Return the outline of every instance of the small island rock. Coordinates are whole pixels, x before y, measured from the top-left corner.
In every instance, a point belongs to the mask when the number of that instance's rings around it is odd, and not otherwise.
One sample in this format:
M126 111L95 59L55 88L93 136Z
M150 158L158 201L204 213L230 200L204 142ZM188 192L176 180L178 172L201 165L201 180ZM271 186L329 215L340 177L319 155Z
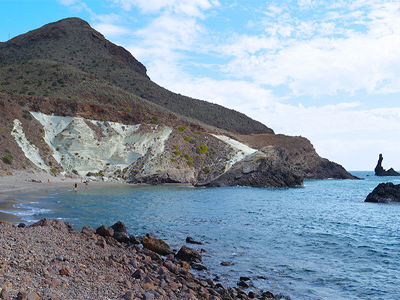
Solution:
M396 185L392 183L388 182L390 183L380 183L367 197L365 201L365 202L386 203L400 202L400 184Z
M390 170L385 170L382 166L383 157L380 153L377 165L375 168L375 175L378 176L400 176L400 173L396 172L393 168L388 169Z

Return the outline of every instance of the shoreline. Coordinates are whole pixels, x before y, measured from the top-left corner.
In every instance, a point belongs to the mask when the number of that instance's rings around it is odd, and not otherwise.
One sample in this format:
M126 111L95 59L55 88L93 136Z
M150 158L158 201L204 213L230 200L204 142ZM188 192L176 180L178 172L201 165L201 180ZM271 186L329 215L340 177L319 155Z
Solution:
M78 190L83 187L86 189L91 189L109 187L116 187L129 185L124 181L118 182L107 182L93 181L86 185L82 183L80 178L69 178L60 176L56 177L52 176L45 172L33 173L29 171L13 171L12 175L8 175L4 172L0 172L0 221L5 221L14 224L23 222L22 218L14 214L15 213L22 209L15 208L14 206L23 203L29 203L29 197L36 196L47 195L59 191L65 191L72 190L76 182L78 185Z

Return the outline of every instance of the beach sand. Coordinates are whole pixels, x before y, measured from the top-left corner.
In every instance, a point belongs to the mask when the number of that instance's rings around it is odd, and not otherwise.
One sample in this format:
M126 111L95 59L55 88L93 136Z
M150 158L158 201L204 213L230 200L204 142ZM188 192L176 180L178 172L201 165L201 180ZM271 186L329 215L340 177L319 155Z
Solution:
M14 224L22 222L21 218L14 214L19 210L13 206L23 203L25 199L35 195L44 195L59 190L71 190L77 182L78 188L85 187L85 189L91 189L108 186L117 187L117 186L128 185L124 182L104 182L100 181L94 182L90 182L87 186L83 183L81 183L81 178L68 178L60 175L56 177L45 172L19 171L14 171L11 173L0 171L0 220L6 221Z

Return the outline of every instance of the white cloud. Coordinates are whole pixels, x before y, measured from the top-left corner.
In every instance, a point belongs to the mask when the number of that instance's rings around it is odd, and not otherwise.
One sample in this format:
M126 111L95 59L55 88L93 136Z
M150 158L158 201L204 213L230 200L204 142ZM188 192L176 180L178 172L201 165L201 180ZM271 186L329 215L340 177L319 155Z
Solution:
M61 4L67 6L69 6L74 4L80 1L81 0L56 0Z
M353 11L348 12L336 23L326 20L324 15L321 20L301 22L285 13L277 17L280 22L275 22L268 19L262 24L266 27L266 34L250 35L244 35L222 47L224 54L231 56L231 62L222 68L229 75L240 79L251 78L255 83L273 86L284 85L288 86L294 96L307 95L315 97L323 95L335 95L339 91L344 91L351 94L362 89L370 93L389 93L400 92L400 52L398 51L400 44L400 28L397 23L400 18L400 3L381 5L373 5L368 13L353 15ZM356 31L349 26L349 15L353 25L356 21L366 27L365 31ZM316 4L303 0L302 5L308 6Z
M219 1L197 0L155 0L151 1L145 0L112 0L126 10L130 11L134 7L138 7L142 12L147 13L156 13L165 10L175 13L180 14L184 14L190 16L202 17L203 11L207 10L211 8L219 5Z
M120 26L115 25L107 23L96 23L91 26L108 38L112 38L117 36L129 34L131 31L127 28Z

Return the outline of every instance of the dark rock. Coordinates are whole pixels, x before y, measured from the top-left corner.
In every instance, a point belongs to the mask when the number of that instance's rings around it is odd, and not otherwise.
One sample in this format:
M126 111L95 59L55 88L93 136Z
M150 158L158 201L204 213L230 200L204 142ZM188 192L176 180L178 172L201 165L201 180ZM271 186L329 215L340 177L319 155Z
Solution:
M146 175L134 176L129 182L129 183L138 184L143 184L158 185L163 184L180 183L180 181L178 181L171 177L168 173L164 172L161 172L161 173Z
M370 193L368 195L365 201L366 202L385 203L400 202L400 184L396 185L393 185L395 184L388 182L390 183L381 183Z
M241 281L238 282L237 285L244 288L248 288L249 286L246 282L241 280Z
M263 298L268 299L275 299L275 295L272 293L268 291L264 292L261 294L262 299Z
M231 266L231 264L227 262L224 261L220 263L222 264L220 265L225 266Z
M130 240L127 234L128 233L120 232L114 232L113 238L117 240L118 242L125 243L129 242Z
M91 235L96 233L96 230L93 228L89 226L83 226L82 231L81 229L81 233L85 234L86 235L91 236Z
M162 261L162 257L157 253L153 251L146 248L144 248L143 251L144 254L148 256L153 260L158 261Z
M132 244L136 245L141 244L140 240L136 237L132 235L133 236L129 236L129 242Z
M202 258L200 254L194 249L188 247L184 245L181 248L176 255L175 254L176 259L180 259L184 261L186 261L190 263L198 263L202 261Z
M17 295L17 300L27 300L27 293L23 291L20 291Z
M27 226L26 225L25 223L19 223L18 226L19 228L23 228Z
M203 243L195 240L191 237L188 236L186 239L186 243L196 244L201 245L203 245Z
M96 229L96 234L99 234L100 236L107 237L112 237L114 234L114 230L111 228L106 226L106 225L102 225Z
M260 296L260 295L256 293L251 291L250 293L249 291L248 297L252 299L257 298L261 297Z
M201 271L202 270L207 270L209 269L205 266L201 264L196 263L192 265L192 267L193 269Z
M132 275L132 277L136 279L140 279L140 278L144 277L145 274L144 273L141 269L139 269L135 271Z
M225 173L205 185L207 187L236 186L246 186L268 188L280 188L301 186L303 183L303 177L295 172L281 159L277 160L260 151L248 156L234 165Z
M240 276L240 281L249 281L252 279L250 277L242 276L241 278Z
M125 224L120 221L119 221L110 227L113 229L114 229L114 233L113 238L117 240L117 241L121 243L125 243L129 242L128 232L127 232Z
M127 231L126 227L124 223L120 221L117 222L113 225L110 227L113 228L114 232L120 232L127 233Z
M377 165L375 168L375 175L378 176L400 176L400 173L396 172L393 168L388 169L390 170L385 170L382 166L383 157L382 154L379 154L379 157Z
M167 255L173 253L173 252L169 245L164 241L160 239L157 239L148 235L142 239L142 243L144 247L157 253L161 255Z

